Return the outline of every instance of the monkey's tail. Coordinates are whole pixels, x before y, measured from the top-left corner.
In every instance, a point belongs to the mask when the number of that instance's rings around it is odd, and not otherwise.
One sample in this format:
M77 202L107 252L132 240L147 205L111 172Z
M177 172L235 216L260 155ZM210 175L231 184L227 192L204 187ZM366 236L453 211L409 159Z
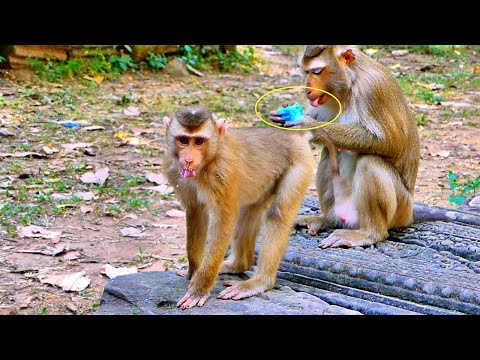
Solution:
M329 153L332 173L337 176L339 175L339 169L337 155L337 150L330 135L323 129L315 129L312 134L311 140L316 141L320 141L326 146Z

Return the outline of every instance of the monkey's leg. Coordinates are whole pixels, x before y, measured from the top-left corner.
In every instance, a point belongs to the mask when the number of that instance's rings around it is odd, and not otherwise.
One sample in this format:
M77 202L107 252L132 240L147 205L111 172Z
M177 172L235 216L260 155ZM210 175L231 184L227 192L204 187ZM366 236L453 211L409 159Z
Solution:
M262 204L255 204L240 208L239 217L231 248L232 252L230 256L223 263L221 267L220 273L241 273L251 268L254 263L254 254L255 242L259 232L265 208Z
M225 194L223 204L209 204L214 211L209 223L205 228L211 228L205 246L203 259L192 277L186 294L181 298L177 304L182 310L198 306L203 306L207 300L216 280L224 257L233 234L238 212L236 191L231 188L231 193Z
M274 286L278 268L288 244L288 239L297 212L300 206L309 183L311 176L311 164L307 168L301 164L291 168L282 181L275 199L267 211L266 216L266 222L263 230L261 247L258 262L257 272L252 278L244 282L230 281L224 282L224 285L231 286L222 291L217 297L223 299L229 299L238 300L244 298L250 297L270 289Z
M208 213L205 208L198 205L199 204L193 204L195 205L188 206L186 210L187 228L187 239L186 246L188 261L189 263L188 270L181 270L177 272L178 275L185 276L189 279L191 278L200 265L203 256L208 227L208 222L209 218Z
M358 159L356 171L353 180L353 205L356 209L358 214L358 225L359 229L354 230L346 229L340 229L336 230L328 237L320 242L319 247L323 248L332 247L344 247L367 246L385 240L388 235L388 230L395 221L397 215L397 211L404 212L406 208L404 201L399 201L398 195L405 193L403 185L399 177L391 167L379 157L375 156L363 156ZM397 206L403 204L403 208Z

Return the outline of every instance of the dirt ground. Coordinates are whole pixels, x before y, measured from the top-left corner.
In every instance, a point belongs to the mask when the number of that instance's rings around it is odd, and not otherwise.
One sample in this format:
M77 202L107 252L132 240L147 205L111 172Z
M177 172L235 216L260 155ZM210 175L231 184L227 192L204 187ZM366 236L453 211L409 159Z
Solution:
M186 265L185 242L185 221L183 209L160 175L165 146L162 120L181 105L198 104L209 106L231 126L260 125L252 109L256 99L268 90L289 85L302 85L302 80L295 67L296 55L282 53L272 46L255 46L256 52L262 54L266 61L255 74L206 73L204 77L194 76L175 78L163 73L142 72L130 73L96 83L89 80L73 79L56 84L40 81L28 70L2 71L0 78L0 314L91 314L97 308L108 277L103 273L106 265L131 268L136 271L174 270ZM393 56L390 51L381 50L372 55L393 70L397 78L408 77L410 93L405 92L418 121L421 140L421 160L415 195L416 201L451 207L447 199L450 194L447 172L451 170L467 179L474 179L480 172L480 89L478 70L480 54L472 52L451 59L411 53L403 56ZM449 81L443 89L424 91L434 81L428 81L428 73ZM107 180L93 177L97 183L86 183L88 177L106 166L109 171ZM441 94L442 100L434 102L420 95ZM42 227L44 233L28 233L30 224ZM62 121L82 123L80 128L68 128ZM66 275L79 273L76 282ZM315 193L313 180L309 193Z

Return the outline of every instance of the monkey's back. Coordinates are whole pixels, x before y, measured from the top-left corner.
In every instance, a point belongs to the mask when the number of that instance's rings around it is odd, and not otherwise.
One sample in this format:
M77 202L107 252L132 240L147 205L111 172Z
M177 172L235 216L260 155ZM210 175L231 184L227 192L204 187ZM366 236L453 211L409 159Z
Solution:
M229 145L225 149L234 149L224 157L240 170L237 175L240 181L241 195L244 204L251 202L262 193L269 191L293 165L308 163L307 168L313 169L314 161L307 135L303 132L279 130L281 129L252 127L253 128L240 128L226 129L225 140ZM253 193L252 189L260 190ZM311 177L311 173L304 175Z

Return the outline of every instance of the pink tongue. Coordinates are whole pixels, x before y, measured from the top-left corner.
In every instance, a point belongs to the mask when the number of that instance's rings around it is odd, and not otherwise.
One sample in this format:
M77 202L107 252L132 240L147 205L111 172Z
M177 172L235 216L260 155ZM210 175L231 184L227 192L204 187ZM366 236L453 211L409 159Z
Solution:
M320 106L319 105L319 103L320 97L313 100L310 100L310 102L311 106L316 107Z
M183 173L182 172L183 178L194 177L196 176L195 170L192 170L182 169Z

